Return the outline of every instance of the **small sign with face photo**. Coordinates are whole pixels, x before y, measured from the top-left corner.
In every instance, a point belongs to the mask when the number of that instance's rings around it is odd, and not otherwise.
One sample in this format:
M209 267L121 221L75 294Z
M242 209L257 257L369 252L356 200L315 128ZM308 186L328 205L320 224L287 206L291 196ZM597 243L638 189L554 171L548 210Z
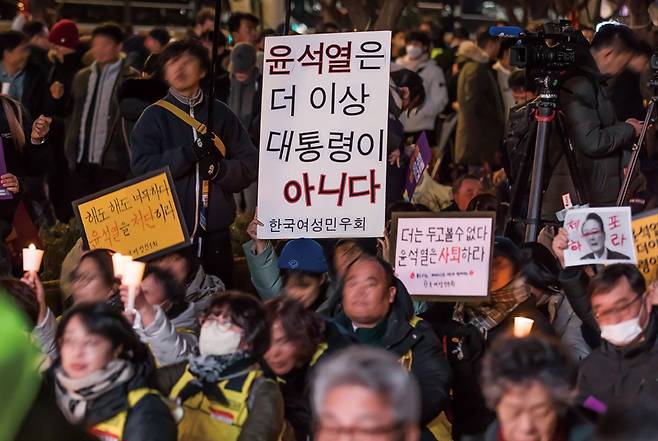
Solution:
M568 246L564 253L565 259L565 266L575 266L591 264L637 263L633 235L631 219L631 211L629 207L600 207L594 208L571 209L566 214L564 226L568 234Z

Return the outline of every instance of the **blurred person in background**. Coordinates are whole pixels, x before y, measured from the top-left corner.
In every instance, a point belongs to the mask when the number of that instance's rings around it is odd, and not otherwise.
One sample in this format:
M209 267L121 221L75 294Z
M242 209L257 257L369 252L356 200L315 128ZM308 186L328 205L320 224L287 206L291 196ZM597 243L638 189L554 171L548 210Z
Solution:
M30 45L30 62L36 65L46 74L50 68L50 61L48 55L50 48L49 35L47 27L42 22L36 21L31 21L24 24L22 31L28 36Z
M52 63L48 76L49 92L47 107L48 114L52 115L53 121L51 129L52 135L50 142L53 161L48 176L49 195L56 217L62 222L67 222L73 215L71 204L72 198L69 186L71 179L65 151L66 127L70 122L74 105L72 89L74 77L83 67L83 58L86 48L80 44L79 31L76 23L70 20L64 19L54 24L48 36L51 49L49 56Z
M60 357L46 375L44 386L56 400L62 418L73 424L84 428L97 437L143 441L155 438L166 441L175 441L177 432L176 424L169 409L157 391L151 387L151 376L154 370L147 347L142 343L121 313L102 303L88 303L75 306L62 319L58 327L56 339Z
M258 27L260 23L257 17L250 13L236 12L231 14L228 23L228 29L232 40L230 45L234 46L240 43L248 43L254 45L256 44L258 37Z
M121 55L124 33L117 24L108 23L97 26L92 32L91 52L94 58L92 65L80 71L76 76L72 84L73 112L67 129L66 150L67 157L72 174L71 190L73 199L79 198L124 181L130 174L130 157L127 144L120 127L120 111L117 93L121 85L128 79L138 77L139 73L128 65Z
M262 77L256 66L256 47L247 43L238 43L232 50L230 56L230 65L231 71L230 80L231 84L228 100L228 106L238 117L250 136L254 145L259 147L260 131L262 84ZM238 212L245 213L250 219L255 213L257 198L257 182L253 182L249 187L234 195Z
M434 145L435 140L434 132L438 115L442 112L448 101L448 96L445 78L443 72L430 57L429 52L431 48L429 37L423 32L409 32L406 37L406 55L396 60L397 64L416 73L422 78L425 91L425 99L422 105L413 111L400 115L400 121L404 127L405 135L414 137L414 142L424 130L427 134L430 145Z

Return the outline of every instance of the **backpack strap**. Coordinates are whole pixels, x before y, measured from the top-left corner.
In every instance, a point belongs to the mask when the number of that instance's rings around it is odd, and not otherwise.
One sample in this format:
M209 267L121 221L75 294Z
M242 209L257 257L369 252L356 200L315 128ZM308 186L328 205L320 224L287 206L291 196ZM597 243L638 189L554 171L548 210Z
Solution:
M174 115L187 124L199 133L203 135L207 134L207 126L200 122L184 111L168 101L161 99L154 104L167 110ZM226 156L226 148L222 140L215 133L211 133L214 145L220 151L225 158Z

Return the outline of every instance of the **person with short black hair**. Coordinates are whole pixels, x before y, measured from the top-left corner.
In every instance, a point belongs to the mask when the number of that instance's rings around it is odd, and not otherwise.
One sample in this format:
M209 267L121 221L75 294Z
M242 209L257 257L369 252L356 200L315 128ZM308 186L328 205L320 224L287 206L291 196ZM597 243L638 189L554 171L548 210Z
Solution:
M335 33L339 32L339 27L336 23L332 22L322 22L316 29L316 34L327 33Z
M514 97L511 89L508 84L509 76L516 70L510 63L510 48L516 44L515 39L504 39L501 43L496 62L492 67L495 71L505 110L505 118L506 120L510 109L515 103Z
M589 355L582 363L578 377L579 398L581 403L601 403L605 406L617 400L658 399L658 371L654 368L658 362L658 323L653 305L656 288L654 284L648 292L643 276L634 264L614 264L605 267L600 273L591 280L587 289L587 296L590 300L592 312L600 329L602 344Z
M518 70L511 73L508 79L508 86L513 96L515 106L525 104L535 99L537 95L537 87L536 82L526 77L526 70Z
M177 432L176 424L167 406L158 392L151 387L151 375L154 369L146 346L141 342L121 313L102 303L79 304L66 313L59 324L56 338L60 357L46 374L44 386L56 399L61 416L71 423L83 427L96 436L143 441L155 438L166 441L175 441Z
M47 94L46 77L47 71L30 61L30 39L26 34L16 31L5 31L0 33L0 51L2 55L0 61L0 82L3 86L3 93L21 103L28 110L30 117L36 117L42 114L45 110Z
M236 12L231 14L228 23L228 29L232 39L232 45L234 46L240 43L247 43L255 45L258 37L257 29L260 23L257 17L250 13Z
M594 441L652 441L658 432L658 420L655 415L658 415L658 405L653 399L642 399L640 400L635 400L616 402L610 405L598 422Z
M144 41L144 46L148 49L151 54L159 54L169 42L171 40L171 36L169 32L166 28L158 27L151 30L147 35Z
M497 420L488 428L484 441L523 441L528 439L578 441L588 440L593 431L593 427L574 407L575 390L573 369L568 356L558 342L549 337L532 337L522 338L506 338L499 341L490 349L484 359L481 385L489 407L497 413Z
M233 261L229 227L234 221L236 209L232 194L242 190L255 181L258 169L258 152L238 117L223 103L216 100L214 104L214 133L197 133L196 123L189 120L189 115L198 122L208 125L209 98L203 94L201 81L209 73L210 61L206 48L197 40L180 40L169 43L159 57L164 76L170 87L167 96L161 101L147 108L137 122L131 134L132 168L134 174L139 175L166 166L170 168L180 203L183 216L197 247L202 253L201 260L206 271L219 277L227 286L231 286Z
M73 199L85 196L124 181L129 175L129 163L130 157L127 145L120 129L119 103L117 97L117 91L127 79L139 77L139 73L126 64L125 60L121 55L124 33L118 25L111 23L98 25L92 32L91 49L94 59L92 65L78 72L72 84L73 110L67 133L66 144L66 152L72 179L71 187Z
M228 40L223 31L220 31L217 39L217 54L215 70L215 97L224 103L228 103L228 99L231 85L230 78L230 74L227 69L230 61L230 52L228 48ZM202 34L199 39L203 45L207 50L209 58L212 59L212 52L214 37L214 31L209 31ZM209 93L210 78L208 77L203 79L202 84L205 93Z
M227 441L248 440L277 441L282 433L284 424L284 403L277 382L265 377L258 363L270 345L270 332L263 305L254 296L237 292L230 292L214 298L201 319L201 330L199 340L200 355L186 362L160 369L157 374L158 388L172 400L178 400L184 411L179 427L180 439L189 439Z
M219 277L206 273L195 254L194 246L188 246L160 257L153 261L152 264L173 274L177 281L185 286L186 290L185 298L188 302L193 303L197 314L205 311L210 301L217 295L223 293L226 289L224 284Z

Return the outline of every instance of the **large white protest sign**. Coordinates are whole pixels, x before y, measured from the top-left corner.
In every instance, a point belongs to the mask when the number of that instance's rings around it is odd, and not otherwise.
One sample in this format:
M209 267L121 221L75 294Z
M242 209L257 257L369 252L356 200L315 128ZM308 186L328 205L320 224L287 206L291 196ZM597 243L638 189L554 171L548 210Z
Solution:
M565 217L564 226L568 234L568 248L564 251L565 266L574 266L590 264L637 263L633 236L630 207L599 207L597 208L585 208L568 210Z
M412 295L423 296L431 300L484 300L489 294L489 274L492 255L494 223L495 214L486 212L438 214L430 217L425 213L393 213L394 230L395 258L393 264L396 275Z
M390 57L390 31L271 37L266 39L264 55L258 196L258 216L263 225L258 228L259 238L338 237L368 237L381 236L384 226Z

